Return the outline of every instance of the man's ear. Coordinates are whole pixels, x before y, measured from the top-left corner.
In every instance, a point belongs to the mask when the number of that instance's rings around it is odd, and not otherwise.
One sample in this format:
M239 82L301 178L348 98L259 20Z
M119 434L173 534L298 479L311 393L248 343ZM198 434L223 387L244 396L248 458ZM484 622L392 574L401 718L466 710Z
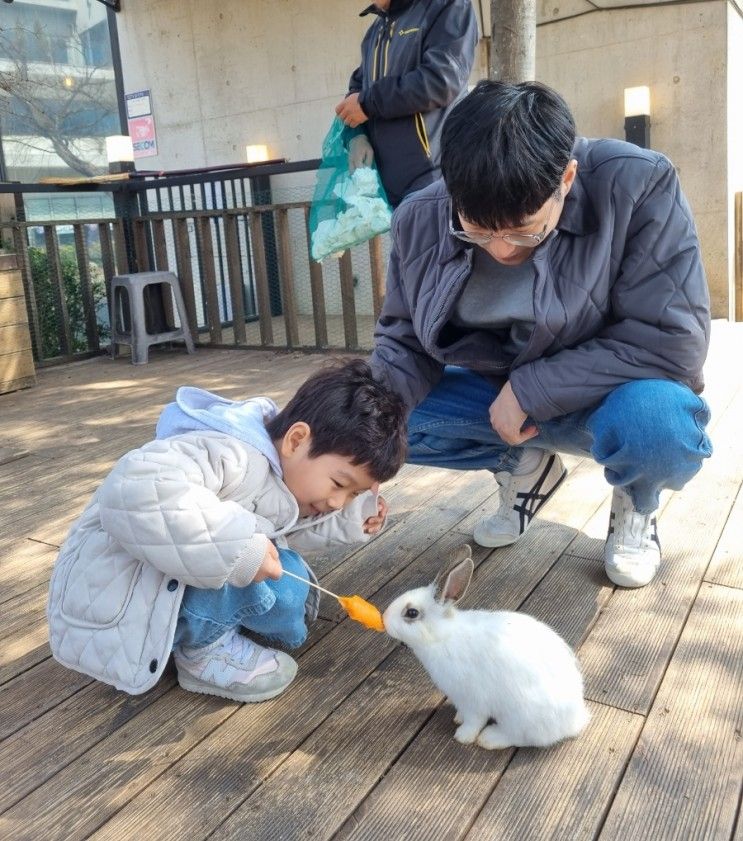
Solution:
M564 198L569 192L576 177L578 164L576 159L571 159L568 164L564 172L560 188Z
M282 456L289 457L295 454L302 446L309 443L311 431L309 425L304 422L296 422L288 429L282 439L279 449Z

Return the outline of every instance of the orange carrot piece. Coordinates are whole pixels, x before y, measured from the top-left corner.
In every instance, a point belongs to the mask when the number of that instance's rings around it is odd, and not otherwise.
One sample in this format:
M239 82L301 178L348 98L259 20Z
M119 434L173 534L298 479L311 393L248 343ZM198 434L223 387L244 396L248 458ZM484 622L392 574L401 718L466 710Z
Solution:
M337 596L338 600L349 616L350 618L368 628L378 631L384 631L385 629L381 613L374 605L357 595L351 596Z

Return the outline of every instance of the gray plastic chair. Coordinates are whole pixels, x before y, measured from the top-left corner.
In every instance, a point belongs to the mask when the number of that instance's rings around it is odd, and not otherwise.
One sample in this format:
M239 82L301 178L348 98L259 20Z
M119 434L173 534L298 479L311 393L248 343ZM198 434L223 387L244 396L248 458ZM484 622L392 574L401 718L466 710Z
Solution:
M111 281L112 311L112 320L111 357L116 357L116 344L126 344L131 346L131 360L134 365L147 364L149 345L180 339L185 341L188 353L195 353L195 346L188 328L187 315L178 279L174 273L161 271L132 273L114 276ZM166 332L151 334L147 332L146 324L144 292L145 287L154 284L164 284L171 289L181 326ZM126 289L128 294L130 328L128 332L124 329L122 289Z

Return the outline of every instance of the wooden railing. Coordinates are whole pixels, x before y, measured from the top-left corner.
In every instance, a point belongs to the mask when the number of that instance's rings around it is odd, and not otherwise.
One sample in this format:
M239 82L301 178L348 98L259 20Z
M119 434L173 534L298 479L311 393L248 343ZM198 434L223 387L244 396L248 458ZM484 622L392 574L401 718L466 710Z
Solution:
M86 219L0 223L0 229L10 230L24 281L35 360L42 365L101 352L105 345L111 319L109 291L112 276L133 271L163 270L175 272L180 281L192 334L200 345L305 350L340 349L355 351L371 348L371 331L383 301L385 275L382 237L320 264L309 256L309 201L214 210L155 212L126 219ZM76 271L78 284L77 323L70 315L70 271ZM45 301L40 301L39 256L46 256ZM56 352L49 351L50 314L43 311L51 305L56 332ZM162 315L171 325L176 317L169 297L164 297ZM70 242L60 248L60 230ZM69 267L74 247L74 266Z
M109 343L111 318L109 288L113 275L146 270L168 270L178 275L190 330L197 344L253 348L362 351L371 348L373 327L384 297L386 237L377 238L320 264L311 260L309 245L309 200L273 202L271 187L287 190L281 179L314 172L320 161L298 161L161 173L132 173L129 178L74 188L76 192L110 192L117 217L24 222L24 194L69 191L56 185L0 184L0 193L14 193L16 220L0 222L0 237L5 244L12 239L23 278L36 364L48 364L103 352ZM151 298L148 318L159 333L178 320L169 296Z

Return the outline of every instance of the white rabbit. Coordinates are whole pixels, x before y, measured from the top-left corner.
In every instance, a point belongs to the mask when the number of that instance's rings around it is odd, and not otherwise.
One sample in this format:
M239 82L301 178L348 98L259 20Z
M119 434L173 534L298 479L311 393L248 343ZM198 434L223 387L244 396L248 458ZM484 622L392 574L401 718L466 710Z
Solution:
M449 697L455 708L456 739L464 744L474 742L487 749L527 746L544 747L578 734L590 720L583 696L583 683L576 657L569 647L550 627L528 615L507 611L459 610L454 605L463 595L474 571L470 547L466 545L458 549L453 562L442 570L431 585L406 592L392 602L383 615L386 632L410 647L426 669L436 686Z

